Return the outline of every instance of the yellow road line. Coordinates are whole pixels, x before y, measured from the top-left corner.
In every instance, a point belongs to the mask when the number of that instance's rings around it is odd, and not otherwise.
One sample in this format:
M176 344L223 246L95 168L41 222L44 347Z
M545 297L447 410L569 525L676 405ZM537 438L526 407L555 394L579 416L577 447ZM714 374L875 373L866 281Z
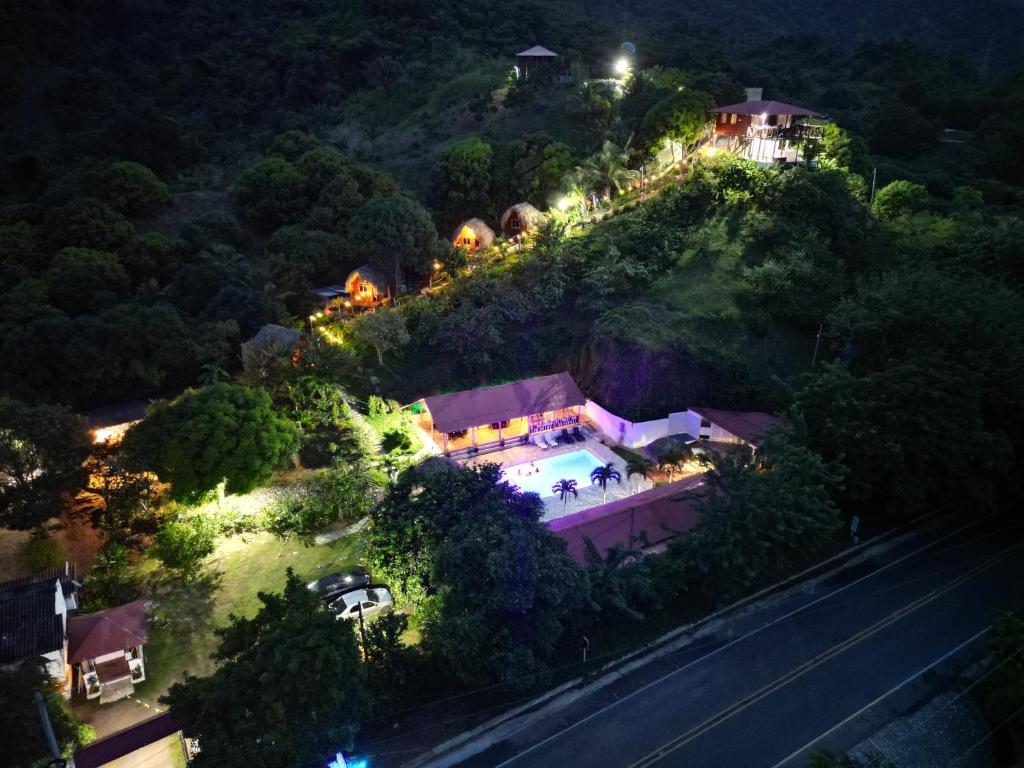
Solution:
M729 706L631 764L628 768L641 768L651 765L778 690L842 653L964 583L974 576L1018 550L1024 548L1024 541L994 555L953 580L898 609L877 622L829 648L773 681Z

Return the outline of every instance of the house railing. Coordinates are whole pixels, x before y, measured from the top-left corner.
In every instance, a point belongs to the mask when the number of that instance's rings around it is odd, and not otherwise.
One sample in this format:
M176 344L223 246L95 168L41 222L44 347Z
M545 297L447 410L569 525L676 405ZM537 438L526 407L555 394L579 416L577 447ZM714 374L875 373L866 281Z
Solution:
M750 136L756 138L774 140L803 141L810 140L821 140L823 136L823 130L822 126L798 124L790 126L769 126L753 127L748 131Z
M532 423L528 425L528 434L532 435L536 433L567 426L578 425L580 422L580 417L577 413L548 421Z

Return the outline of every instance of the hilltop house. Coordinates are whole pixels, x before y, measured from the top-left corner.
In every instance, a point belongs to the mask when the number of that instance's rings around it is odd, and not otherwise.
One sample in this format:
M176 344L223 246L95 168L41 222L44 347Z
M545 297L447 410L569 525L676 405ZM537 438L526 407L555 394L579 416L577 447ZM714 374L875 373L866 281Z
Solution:
M534 79L545 73L554 75L560 58L558 54L540 45L535 45L516 54L513 71L517 80L529 80L532 74Z
M65 695L70 695L72 675L68 660L67 631L69 613L78 609L77 591L81 585L75 578L75 567L66 562L63 567L51 570L29 577L6 582L0 585L0 666L12 666L32 658L41 658L49 676Z
M728 150L748 159L762 164L799 162L803 156L803 148L806 142L822 139L822 127L808 123L808 118L824 118L822 114L812 109L776 101L766 101L761 99L762 88L747 89L747 101L715 108L711 111L715 116L713 147Z
M521 202L508 208L502 215L500 219L500 227L506 239L511 240L520 238L527 232L537 228L544 220L544 214L528 202Z
M344 286L352 306L358 308L374 308L382 303L390 294L387 279L381 271L369 264L364 264L351 272L346 279Z
M495 241L495 233L485 222L478 218L472 218L461 223L457 228L451 241L455 247L463 247L471 251L488 247Z
M116 701L133 693L135 683L145 680L144 658L142 649L148 638L145 623L144 601L137 601L96 613L76 616L68 622L67 641L68 663L77 669L77 688L85 692L87 699L99 698L101 704Z

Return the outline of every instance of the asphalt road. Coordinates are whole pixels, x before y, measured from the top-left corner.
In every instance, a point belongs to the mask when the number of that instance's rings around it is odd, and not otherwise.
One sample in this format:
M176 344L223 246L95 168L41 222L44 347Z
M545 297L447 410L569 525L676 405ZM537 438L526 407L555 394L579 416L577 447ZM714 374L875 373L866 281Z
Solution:
M814 584L780 596L723 623L716 632L590 696L581 698L551 717L521 730L462 763L467 766L527 767L608 766L709 767L805 766L811 749L850 747L891 716L885 707L907 689L979 656L996 611L1024 607L1024 524L1011 519L990 519L972 523L948 524L919 533L869 563L851 567Z

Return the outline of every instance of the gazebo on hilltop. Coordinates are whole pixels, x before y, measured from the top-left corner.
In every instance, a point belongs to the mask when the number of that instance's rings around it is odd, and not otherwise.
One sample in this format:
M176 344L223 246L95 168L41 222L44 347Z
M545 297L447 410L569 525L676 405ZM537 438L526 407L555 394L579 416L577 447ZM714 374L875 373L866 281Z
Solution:
M554 70L560 58L558 54L540 45L535 45L516 54L514 70L517 79L528 80L532 73L534 77L545 72L550 72Z

